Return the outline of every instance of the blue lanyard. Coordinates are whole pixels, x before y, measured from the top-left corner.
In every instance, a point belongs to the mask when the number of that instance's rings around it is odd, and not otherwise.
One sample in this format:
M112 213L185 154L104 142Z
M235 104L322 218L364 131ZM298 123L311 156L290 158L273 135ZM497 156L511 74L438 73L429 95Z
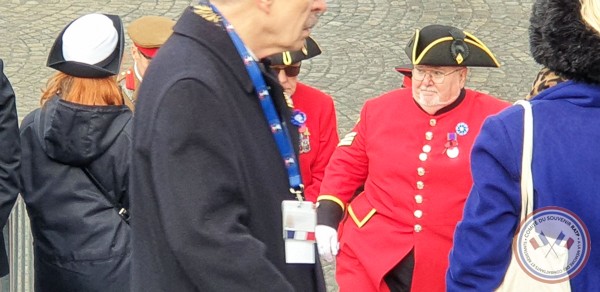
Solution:
M279 150L281 156L287 169L290 187L290 192L296 196L301 202L303 199L302 195L303 189L298 163L287 128L286 124L281 122L275 109L274 104L257 63L254 59L248 52L243 42L237 34L232 26L223 16L214 5L210 4L210 6L215 13L220 16L221 20L245 65L248 73L252 81L261 105L264 115L268 122Z

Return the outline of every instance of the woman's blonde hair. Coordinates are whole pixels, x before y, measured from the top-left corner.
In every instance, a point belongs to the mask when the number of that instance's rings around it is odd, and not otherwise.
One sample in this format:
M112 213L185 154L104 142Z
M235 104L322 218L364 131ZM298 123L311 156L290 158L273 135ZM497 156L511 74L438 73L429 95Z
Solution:
M590 27L595 30L600 35L600 2L597 0L581 0L581 12L582 18L586 23Z
M123 105L123 99L119 88L116 82L115 76L111 76L102 78L83 78L71 76L61 72L57 72L47 81L46 88L42 94L40 103L43 104L52 97L57 95L62 99L71 102L86 105L95 105L99 106L114 105Z

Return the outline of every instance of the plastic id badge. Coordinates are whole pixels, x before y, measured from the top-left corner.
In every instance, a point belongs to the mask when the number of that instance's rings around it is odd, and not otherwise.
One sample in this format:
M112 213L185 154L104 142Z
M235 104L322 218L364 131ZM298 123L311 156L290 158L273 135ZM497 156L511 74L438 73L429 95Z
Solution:
M316 211L315 206L312 202L306 201L286 200L282 202L283 236L285 243L285 251L286 263L293 264L314 264L316 260L315 247L315 241L314 232L316 224Z

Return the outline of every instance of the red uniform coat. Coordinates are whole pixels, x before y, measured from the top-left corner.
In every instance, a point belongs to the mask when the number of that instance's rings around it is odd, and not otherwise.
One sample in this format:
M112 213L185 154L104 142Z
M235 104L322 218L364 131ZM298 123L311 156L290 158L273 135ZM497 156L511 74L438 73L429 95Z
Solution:
M325 169L334 150L339 140L337 129L337 124L334 105L332 98L326 94L314 88L301 83L297 83L296 91L292 96L294 108L305 113L307 117L305 127L299 128L300 142L300 163L302 180L305 187L305 199L315 202L319 193L321 182L323 178Z
M360 119L353 131L343 138L333 155L326 170L319 199L322 204L335 203L346 210L344 219L339 226L340 252L337 258L337 280L341 291L389 291L383 277L413 249L415 258L412 291L444 291L444 282L455 225L462 216L463 206L472 184L469 165L470 150L484 119L506 107L508 103L478 92L467 90L464 100L450 111L434 116L427 114L417 106L412 98L411 89L399 89L366 102L361 112ZM457 157L451 158L445 146L458 147L459 153ZM354 191L365 182L365 191L353 199ZM449 133L456 133L456 141L448 141Z

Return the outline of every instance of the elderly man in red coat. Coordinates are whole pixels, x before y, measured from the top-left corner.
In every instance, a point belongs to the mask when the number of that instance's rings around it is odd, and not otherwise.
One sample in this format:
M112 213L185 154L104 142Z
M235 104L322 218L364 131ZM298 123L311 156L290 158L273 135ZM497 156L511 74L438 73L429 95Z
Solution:
M337 253L336 277L341 291L445 291L444 277L448 264L448 254L452 244L452 237L455 226L462 215L463 206L472 183L469 164L469 156L472 145L485 118L498 112L510 104L483 93L464 88L469 66L498 67L498 62L487 47L474 36L455 27L438 25L431 25L416 31L405 50L413 66L411 88L399 89L367 101L362 109L359 120L352 131L341 140L326 169L318 200L318 221L316 236L319 253L327 260L332 260ZM354 197L354 190L364 183L364 191Z
M333 98L318 89L297 81L302 61L321 54L321 49L313 38L308 37L304 47L297 51L288 51L268 57L271 67L275 71L284 90L284 94L289 107L294 109L292 122L298 127L301 177L305 188L305 198L312 202L316 201L327 164L339 140L337 129L337 123Z

